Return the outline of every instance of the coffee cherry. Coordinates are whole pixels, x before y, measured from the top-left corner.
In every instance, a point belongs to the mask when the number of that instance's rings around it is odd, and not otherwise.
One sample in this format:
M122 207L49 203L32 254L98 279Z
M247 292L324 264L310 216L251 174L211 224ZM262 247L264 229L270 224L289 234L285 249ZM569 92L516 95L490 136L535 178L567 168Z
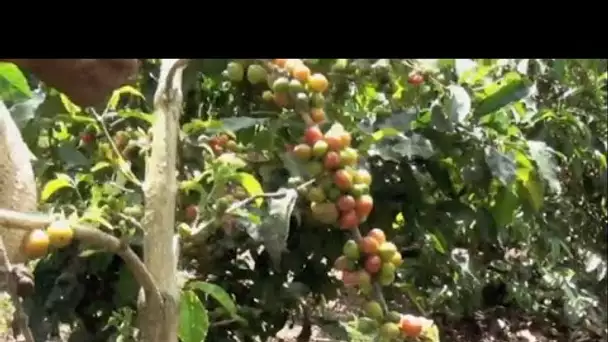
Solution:
M359 221L355 211L351 210L351 211L344 213L340 216L340 220L339 224L341 229L346 230L354 229L358 227Z
M384 232L380 229L378 228L374 228L368 232L367 236L374 238L380 245L386 241L386 236Z
M336 169L340 167L340 156L337 152L333 151L329 151L325 156L324 163L325 168L328 170L332 170Z
M361 238L360 245L360 247L362 252L368 255L376 254L378 252L379 246L380 245L377 240L372 237L368 236Z
M343 195L337 200L337 205L340 211L345 212L347 212L355 209L356 203L356 202L353 196L349 195Z
M351 174L347 171L343 169L336 171L334 175L334 182L338 188L339 189L346 192L347 191L351 189L353 185L353 178Z
M303 161L307 161L311 158L312 154L312 150L310 146L306 144L299 144L294 147L293 152L298 158L299 160Z
M48 252L50 241L48 234L42 229L35 229L30 232L25 237L22 243L21 248L25 255L30 259L36 259L45 256Z
M382 261L379 256L375 255L370 255L365 261L365 270L371 274L375 274L379 272L382 266Z
M70 226L68 221L63 220L61 221L56 221L52 223L47 227L46 232L49 238L49 244L57 248L62 248L68 246L72 242L74 235L74 231Z
M318 141L323 139L323 134L318 126L312 126L307 128L305 134L304 138L306 143L312 146Z
M360 254L359 247L355 241L351 239L352 240L349 240L344 244L342 252L348 259L353 260L359 260L360 256Z

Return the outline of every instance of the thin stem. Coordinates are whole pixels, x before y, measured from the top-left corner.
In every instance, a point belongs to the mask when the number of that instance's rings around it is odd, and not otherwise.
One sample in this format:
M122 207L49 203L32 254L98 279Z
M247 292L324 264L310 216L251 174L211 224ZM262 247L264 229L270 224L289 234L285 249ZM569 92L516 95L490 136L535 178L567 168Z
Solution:
M74 232L74 237L86 244L99 247L108 251L113 252L121 257L138 282L147 292L152 294L152 299L162 303L162 299L160 293L152 276L144 264L126 242L106 233L87 225L81 224L70 225ZM30 231L37 229L41 229L46 227L55 221L54 216L32 213L21 213L6 209L0 209L0 226L7 226L12 228Z
M242 208L250 204L256 200L262 198L279 198L285 196L285 191L276 191L278 192L266 193L251 196L245 199L234 203L225 210L224 214L229 214L233 213L237 210ZM196 236L200 234L206 230L217 219L211 219L199 225L196 229L192 229L192 236ZM296 191L303 189L311 185L315 182L315 178L302 184L295 188Z
M119 161L119 166L122 172L126 175L129 180L138 186L142 188L142 183L137 177L131 170L124 167L127 163L119 150L107 128L103 119L94 109L91 109L91 112L95 118L102 128L102 130L110 145L112 149L116 155Z

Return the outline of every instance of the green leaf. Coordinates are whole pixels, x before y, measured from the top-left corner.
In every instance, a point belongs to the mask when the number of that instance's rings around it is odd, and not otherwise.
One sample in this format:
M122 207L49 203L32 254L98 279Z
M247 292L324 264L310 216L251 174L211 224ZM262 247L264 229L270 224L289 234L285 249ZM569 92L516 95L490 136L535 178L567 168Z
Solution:
M243 172L239 172L236 176L239 182L248 193L251 196L255 196L262 195L264 192L262 187L259 181L252 175L248 173ZM261 206L263 202L263 198L259 198L255 201L258 206Z
M67 167L88 166L91 164L90 160L82 153L71 143L64 143L58 147L58 155L61 161L66 164Z
M60 98L62 105L63 103L64 108L69 114L74 115L75 115L81 112L81 108L75 104L64 94L60 94Z
M414 108L410 108L403 111L394 113L390 116L382 121L378 126L380 128L392 128L401 132L405 133L411 130L412 123L416 121L418 114L418 110Z
M454 128L451 122L448 120L442 105L439 101L435 101L431 106L430 111L430 118L434 129L440 132L451 132Z
M475 109L474 114L478 118L482 116L496 111L512 103L523 99L532 94L533 87L529 80L520 78L510 81L504 85L480 102Z
M286 243L290 228L290 218L296 203L298 195L297 190L282 188L277 192L283 194L283 196L269 199L269 213L264 218L262 222L259 226L247 226L247 232L254 240L262 242L270 257L273 262L275 269L279 269L281 260L281 256L286 247Z
M561 193L561 187L556 170L557 170L557 165L553 157L555 151L544 142L531 140L527 142L530 153L530 157L533 159L537 166L540 174L547 182L551 190L558 194Z
M224 129L233 132L235 132L258 125L266 123L269 119L261 118L255 118L243 116L235 117L226 118L221 120L223 130Z
M486 163L491 171L494 177L498 178L502 183L506 186L510 185L515 179L516 175L516 164L515 160L511 155L507 155L500 152L496 149L491 147L485 148L485 157Z
M543 185L539 180L536 173L532 172L524 179L520 180L519 191L528 202L534 211L537 212L541 209L544 201L544 189Z
M201 302L196 293L190 290L182 291L179 307L179 337L182 342L198 342L205 341L209 327L209 319L207 310Z
M222 288L214 284L209 283L200 281L196 281L188 283L188 288L195 289L201 291L215 299L223 308L227 310L230 315L234 317L237 316L237 308L235 304L229 294Z
M122 118L135 118L146 122L150 124L154 124L154 115L152 114L146 113L141 111L129 109L122 109L118 111L118 115Z
M455 85L451 85L447 87L448 93L444 101L444 106L448 116L449 120L453 123L462 123L466 118L469 114L471 110L471 99L468 93L463 87Z
M503 227L511 223L513 220L515 212L519 206L519 203L517 195L510 188L503 186L499 191L490 210L496 224L499 228Z
M390 139L384 139L380 142L371 146L368 152L371 157L375 155L387 160L391 160L398 161L405 157L410 158L416 156L426 159L430 158L435 152L431 141L418 134L413 134L409 137L401 134Z
M58 191L63 188L73 188L73 181L68 175L62 174L57 174L57 178L50 181L45 184L41 193L41 201L47 201L52 195Z
M108 102L107 108L110 110L116 110L119 101L122 95L133 95L142 99L146 99L145 98L141 92L137 89L131 86L126 85L114 91L109 101Z
M432 233L428 233L427 235L426 233L427 238L431 240L433 246L436 251L442 254L444 254L446 253L446 249L440 238L438 238L438 236Z
M28 98L32 96L31 90L25 77L18 67L11 63L0 62L0 99L5 100L16 100Z
M22 130L26 126L28 122L35 118L38 107L45 101L46 95L44 92L35 92L30 99L19 103L14 104L10 109L11 114L14 120L18 127Z

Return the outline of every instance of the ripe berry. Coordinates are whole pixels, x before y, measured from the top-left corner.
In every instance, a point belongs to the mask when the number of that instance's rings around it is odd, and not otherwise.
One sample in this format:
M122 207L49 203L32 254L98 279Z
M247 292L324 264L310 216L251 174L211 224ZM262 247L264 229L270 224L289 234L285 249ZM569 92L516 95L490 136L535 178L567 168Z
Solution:
M287 59L273 59L273 63L278 66L282 68L286 66L285 65L287 61Z
M95 135L91 133L85 133L81 135L81 142L84 144L88 144L92 143L95 139Z
M195 219L197 219L196 218L198 214L198 206L192 204L188 206L187 206L185 210L185 216L187 220L191 221Z
M323 139L323 134L318 126L313 126L307 128L304 136L305 142L311 146L312 146L318 141Z
M369 195L363 195L357 199L356 202L356 210L357 214L360 219L367 218L371 212L373 208L373 198Z
M340 211L345 212L351 211L355 208L356 202L353 196L347 195L343 195L337 200L337 205Z
M411 315L405 315L401 317L400 326L400 330L405 336L410 337L416 338L421 334L422 330L423 324L422 320L418 317Z
M310 77L311 73L310 69L305 65L303 64L299 64L294 67L292 73L293 77L298 80L302 82L304 82L308 81L309 77Z
M330 151L325 155L324 164L325 168L328 170L333 170L339 168L341 163L340 159L340 155L336 152L334 151Z
M380 244L377 240L370 236L366 236L361 239L360 244L360 248L362 252L369 255L375 254L379 251L378 250Z
M313 91L321 93L328 89L329 83L327 79L323 74L318 73L311 75L308 80L308 83L310 87Z
M48 235L43 229L37 229L30 232L24 239L21 246L22 250L26 256L30 259L35 259L40 258L44 256L48 253L49 243L50 245L50 239Z
M353 178L351 174L347 171L343 169L336 171L334 175L334 182L338 188L339 189L345 192L351 189L353 184Z
M424 78L421 74L417 73L414 73L410 75L408 79L408 83L412 85L417 86L423 83L424 82Z
M342 142L339 136L325 136L324 140L326 141L328 145L330 150L335 151L340 151L342 148Z
M379 256L375 255L370 255L365 261L365 270L371 274L375 274L379 272L382 266L382 261Z
M310 116L314 123L319 124L325 122L326 118L325 111L321 108L313 108L312 110L311 108Z
M302 60L300 59L287 59L286 63L285 64L285 68L291 73L293 72L296 67L303 64Z
M382 229L376 228L374 228L368 232L367 236L372 238L374 239L380 244L384 243L386 240L386 236Z
M351 211L343 213L340 217L340 228L344 230L356 229L359 223L359 220L355 212L356 211L351 210Z
M346 148L350 146L352 141L352 137L350 133L348 132L344 132L340 137L341 145L342 143L342 148Z

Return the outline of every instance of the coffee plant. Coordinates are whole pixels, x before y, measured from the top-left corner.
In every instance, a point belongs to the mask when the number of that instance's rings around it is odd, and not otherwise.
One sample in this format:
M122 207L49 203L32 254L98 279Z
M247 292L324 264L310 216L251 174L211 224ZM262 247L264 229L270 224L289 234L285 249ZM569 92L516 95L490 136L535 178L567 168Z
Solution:
M181 85L184 101L178 124L176 222L164 228L173 232L179 248L177 283L179 287L178 332L180 341L267 341L289 324L303 323L297 341L314 341L312 325L320 326L334 341L456 341L448 330L450 323L491 308L507 307L557 323L563 337L583 328L593 338L607 338L605 329L607 212L606 207L606 60L504 59L217 59L190 60ZM69 327L70 341L140 341L138 294L141 284L121 252L125 246L145 261L145 179L152 165L149 160L157 132L154 93L158 85L159 60L145 60L136 83L116 90L104 108L79 108L67 98L3 62L0 72L0 92L32 153L39 190L39 211L57 218L52 224L29 232L22 248L34 262L35 291L23 301L35 341L45 341ZM116 249L95 249L82 242L96 231L114 238ZM330 301L348 300L348 312L336 319L325 312Z

